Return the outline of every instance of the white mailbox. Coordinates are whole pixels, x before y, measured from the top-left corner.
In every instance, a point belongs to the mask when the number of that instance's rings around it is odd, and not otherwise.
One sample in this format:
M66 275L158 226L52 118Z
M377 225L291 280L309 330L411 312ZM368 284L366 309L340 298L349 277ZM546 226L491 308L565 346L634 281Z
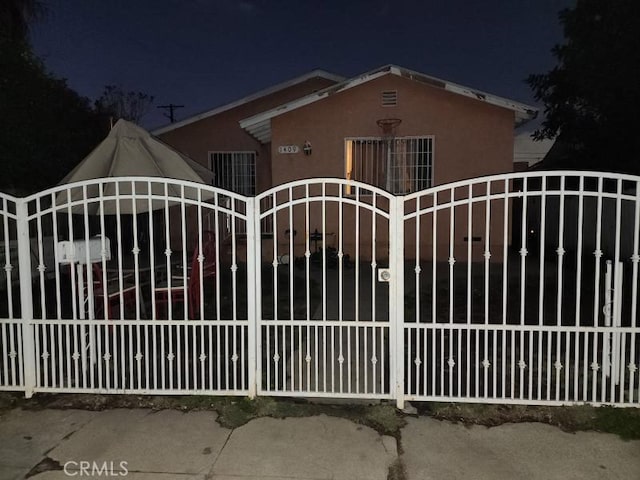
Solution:
M59 261L62 264L76 263L83 264L87 264L87 248L88 250L88 259L89 263L102 262L102 255L103 241L102 237L97 236L87 240L65 241L58 242L56 247ZM105 259L110 261L111 257L110 244L109 238L104 238Z

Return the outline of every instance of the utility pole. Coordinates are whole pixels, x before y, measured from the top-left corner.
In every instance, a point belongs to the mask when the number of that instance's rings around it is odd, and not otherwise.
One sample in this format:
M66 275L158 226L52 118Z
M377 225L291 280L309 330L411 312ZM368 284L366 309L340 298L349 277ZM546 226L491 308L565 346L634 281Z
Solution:
M164 113L165 116L170 119L170 123L174 123L175 121L174 114L174 110L185 107L183 106L185 105L176 105L171 103L171 104L159 106L156 107L159 108L164 109L169 111L169 113Z

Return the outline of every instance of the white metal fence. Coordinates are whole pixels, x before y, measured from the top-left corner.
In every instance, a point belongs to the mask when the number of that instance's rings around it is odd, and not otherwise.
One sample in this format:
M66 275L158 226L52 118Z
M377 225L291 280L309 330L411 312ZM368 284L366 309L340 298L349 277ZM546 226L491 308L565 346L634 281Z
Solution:
M638 290L640 219L639 177L583 172L539 172L478 178L398 196L370 185L337 179L314 179L278 186L254 198L207 186L155 178L100 179L56 188L22 199L0 194L0 253L3 265L0 293L0 389L34 392L67 392L252 395L395 399L399 407L406 400L542 404L588 403L633 406L640 405Z

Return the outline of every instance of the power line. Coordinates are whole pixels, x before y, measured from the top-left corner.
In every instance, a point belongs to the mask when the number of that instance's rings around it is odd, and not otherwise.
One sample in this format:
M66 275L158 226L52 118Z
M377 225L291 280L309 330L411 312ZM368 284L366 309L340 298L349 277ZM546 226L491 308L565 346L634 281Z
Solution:
M176 105L171 103L171 104L159 106L156 107L159 108L164 109L169 111L169 113L164 113L165 116L170 119L170 123L174 123L175 121L174 114L174 110L185 107L183 106L185 105Z

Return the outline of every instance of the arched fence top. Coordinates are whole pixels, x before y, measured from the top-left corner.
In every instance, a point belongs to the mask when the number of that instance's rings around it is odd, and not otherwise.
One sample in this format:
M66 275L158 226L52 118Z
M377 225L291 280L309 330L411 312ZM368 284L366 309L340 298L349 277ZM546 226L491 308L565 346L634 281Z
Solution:
M361 182L348 180L342 178L324 177L292 181L273 187L256 196L259 201L267 197L293 188L302 187L306 185L327 185L353 188L357 191L367 191L389 199L395 197L395 195L385 190L375 186ZM353 194L342 194L344 198L356 196Z
M241 201L247 201L248 197L231 191L208 185L195 182L159 177L128 176L124 177L100 178L86 180L56 186L22 197L0 192L0 201L16 202L20 201L31 202L48 196L57 195L70 190L78 190L84 187L100 187L105 188L116 185L146 184L197 190L209 193L212 198L215 194ZM563 178L584 179L640 183L640 176L625 174L591 171L555 170L552 171L517 172L484 176L447 183L414 192L403 196L408 201L423 196L459 188L503 181L513 181L529 179L558 179ZM367 191L389 199L400 196L391 193L381 188L361 182L341 178L323 177L298 180L275 186L257 195L255 199L259 201L282 191L307 185L326 185L347 187L360 191ZM131 200L131 193L120 194L123 199ZM162 200L164 196L151 193L155 200ZM355 197L354 194L344 194L343 197ZM59 208L67 204L57 204ZM173 200L180 196L172 196Z
M256 196L256 201L260 204L265 205L260 212L260 218L263 219L277 212L294 206L319 202L335 202L360 208L376 213L386 218L390 215L389 208L385 208L382 203L377 200L381 198L389 207L390 203L396 196L378 187L365 183L337 178L326 177L292 181L272 188ZM289 194L279 202L282 194Z
M155 210L180 204L200 206L234 215L242 216L243 212L237 211L232 206L235 202L246 203L248 198L234 192L195 182L158 177L129 176L121 177L90 179L57 186L14 200L24 202L28 205L36 205L29 209L30 217L54 211L64 211L71 209L75 213L95 214L102 211L106 214L119 214L142 213L151 209Z
M611 181L632 182L636 184L640 183L640 176L625 174L589 171L554 170L550 171L518 172L490 175L461 180L443 184L406 195L405 198L408 201L427 195L431 195L454 189L478 185L495 184L499 182L508 182L520 180L541 179L588 179L598 181Z
M101 185L105 186L118 184L145 183L189 188L193 189L222 194L229 197L243 200L247 198L237 193L205 184L189 181L160 177L126 176L128 177L118 177L100 178L84 180L67 184L58 185L39 192L37 192L22 198L24 200L28 202L44 196L56 194L72 189Z

